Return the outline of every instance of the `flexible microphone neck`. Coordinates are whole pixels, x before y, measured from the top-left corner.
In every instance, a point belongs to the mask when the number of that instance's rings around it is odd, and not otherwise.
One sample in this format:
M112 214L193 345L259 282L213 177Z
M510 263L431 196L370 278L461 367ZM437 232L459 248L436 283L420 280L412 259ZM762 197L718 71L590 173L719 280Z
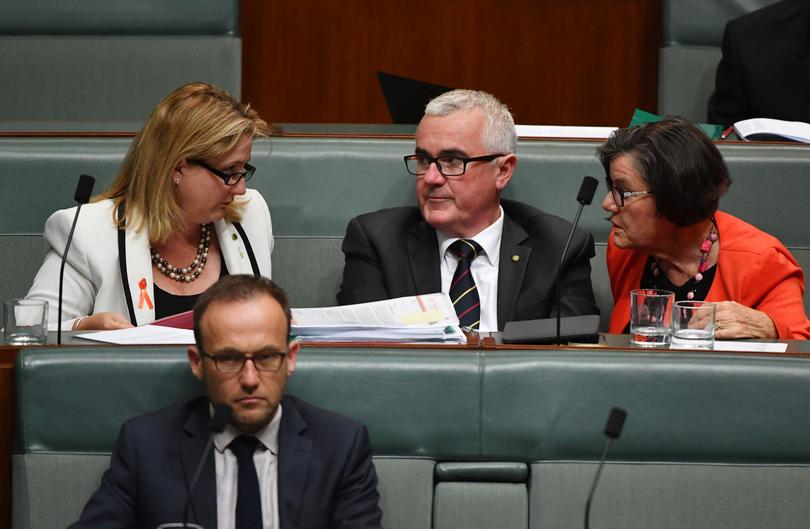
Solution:
M82 205L88 203L90 198L95 181L95 178L89 175L84 174L80 176L74 195L74 199L78 204L62 256L59 277L58 303L57 342L60 346L62 342L62 312L64 271L68 253L71 244L78 218Z
M627 416L627 412L621 408L615 407L611 409L604 431L606 438L599 464L589 493L586 502L584 517L584 528L589 529L589 521L591 506L595 491L603 468L614 439L617 439L620 435Z
M561 313L560 309L561 299L561 287L560 282L564 262L582 213L585 206L591 204L593 197L598 186L598 180L590 176L585 176L581 184L577 197L579 206L560 259L560 263L554 278L555 292L556 320L556 332L555 343L560 346L561 340Z
M205 447L196 468L188 488L186 499L183 508L183 528L187 527L188 523L192 495L201 475L206 462L213 446L214 438L214 434L223 431L231 416L232 410L228 405L222 404L216 404L214 407L214 413L209 426L210 433Z

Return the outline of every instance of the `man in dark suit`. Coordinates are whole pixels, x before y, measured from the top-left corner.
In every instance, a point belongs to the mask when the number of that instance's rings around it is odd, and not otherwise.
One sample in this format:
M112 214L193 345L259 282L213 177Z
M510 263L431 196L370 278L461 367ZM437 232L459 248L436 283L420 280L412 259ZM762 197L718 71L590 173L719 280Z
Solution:
M740 120L759 117L775 118L784 120L810 122L810 0L786 0L744 15L727 23L724 33L722 48L723 56L716 73L716 87L708 102L708 122L730 126Z
M348 304L437 292L448 292L463 326L482 331L500 331L508 321L550 317L554 303L554 279L571 224L525 204L499 199L512 176L517 161L515 124L506 106L488 93L468 90L453 90L434 99L427 106L415 136L415 154L404 157L408 171L416 176L416 194L419 207L393 208L359 216L349 223L342 247L345 257L343 280L337 303ZM560 273L562 316L597 314L590 279L590 258L595 255L592 236L577 230Z
M378 528L382 525L377 482L366 429L358 422L318 408L284 393L285 381L295 368L299 344L289 342L290 310L284 292L266 278L249 276L226 276L199 297L195 311L195 345L187 350L192 372L206 384L207 396L127 421L122 427L112 455L110 467L74 527L155 529L162 524L179 523L186 519L206 529L284 528ZM230 420L222 432L213 434L214 448L205 461L187 513L184 506L189 486L209 438L213 406L224 404L231 408Z

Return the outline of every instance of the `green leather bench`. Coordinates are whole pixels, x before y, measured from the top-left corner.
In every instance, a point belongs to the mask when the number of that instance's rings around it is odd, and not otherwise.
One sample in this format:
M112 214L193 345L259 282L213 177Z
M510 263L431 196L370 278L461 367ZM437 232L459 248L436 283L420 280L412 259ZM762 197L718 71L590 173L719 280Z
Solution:
M0 86L0 122L23 122L23 127L38 130L63 130L86 122L143 122L157 103L177 86L194 81L208 81L223 87L239 98L241 91L241 62L242 40L239 34L239 0L138 0L137 5L127 0L3 0L0 4L0 70L4 78Z
M662 45L659 54L658 113L662 115L680 115L699 122L706 122L708 100L715 87L716 68L722 56L721 46L725 24L732 19L774 3L780 0L662 0Z
M482 351L477 350L306 348L302 352L288 391L321 406L357 418L369 427L380 484L386 529L580 528L585 500L603 444L602 429L610 406L622 406L630 413L622 437L615 443L592 509L593 527L632 529L706 528L721 529L806 527L810 522L810 409L804 404L810 397L810 358L606 350ZM13 462L13 520L15 529L60 528L76 518L91 492L97 487L119 427L124 419L203 392L189 372L183 349L78 347L22 350L16 364L16 435Z
M253 160L259 171L250 183L263 194L270 206L277 243L273 257L273 276L288 292L295 307L333 305L341 279L343 258L340 247L348 220L361 213L415 202L412 176L407 174L401 156L413 151L413 139L309 136L272 138L272 148L265 140L254 145ZM130 138L86 138L0 137L0 178L13 183L15 198L0 208L0 270L5 281L0 282L0 300L25 294L41 262L44 250L41 235L45 220L54 210L70 206L78 175L85 172L97 177L96 192L108 185L129 145ZM726 144L719 146L730 167L734 183L720 206L782 239L806 270L810 270L810 233L801 219L807 206L805 190L810 169L810 148L805 146L738 144ZM604 173L594 154L598 142L521 140L518 144L519 161L516 175L503 196L520 200L566 218L573 218L578 205L575 199L583 175L590 174L602 180ZM594 204L585 209L580 226L593 233L598 246L592 275L596 296L605 322L613 305L604 260L604 247L609 228L600 205L606 189L601 182Z

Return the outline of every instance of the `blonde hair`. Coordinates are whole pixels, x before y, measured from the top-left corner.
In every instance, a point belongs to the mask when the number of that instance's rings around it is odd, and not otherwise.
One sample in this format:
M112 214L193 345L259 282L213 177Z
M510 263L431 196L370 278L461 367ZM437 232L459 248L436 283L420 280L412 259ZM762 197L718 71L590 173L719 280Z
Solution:
M146 228L152 241L163 242L174 232L184 227L184 217L171 178L174 169L184 159L202 159L221 156L232 150L245 136L253 139L267 136L272 130L249 105L238 102L224 90L208 83L191 83L178 88L159 103L143 127L136 135L114 180L108 189L93 200L113 199L114 203L113 219L119 227L131 227L137 231ZM226 212L227 220L240 220L242 205L235 200ZM117 212L122 203L126 205L123 219L119 219Z

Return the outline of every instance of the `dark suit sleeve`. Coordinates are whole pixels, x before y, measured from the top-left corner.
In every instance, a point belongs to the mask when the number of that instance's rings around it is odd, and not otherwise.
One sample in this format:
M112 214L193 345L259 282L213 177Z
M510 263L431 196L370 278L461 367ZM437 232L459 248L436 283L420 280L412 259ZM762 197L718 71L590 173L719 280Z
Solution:
M334 497L334 518L332 526L337 529L375 529L380 528L382 515L379 505L379 494L377 490L378 481L371 456L371 448L366 427L362 425L356 429L355 438L349 451L338 489Z
M125 423L122 427L112 453L109 469L103 474L101 484L86 505L78 521L69 527L69 529L118 529L135 528L137 524L135 513L135 500L137 484L136 475L136 453L132 427L129 423Z
M560 277L560 312L562 317L569 316L600 314L599 309L595 302L590 275L591 271L590 261L595 255L593 236L578 229L572 242ZM553 308L552 314L556 314L556 308Z
M738 121L752 117L748 98L745 92L742 77L742 64L739 56L741 52L737 40L737 32L733 23L728 23L724 31L722 50L722 58L717 67L715 89L708 102L708 123L721 124L726 128Z
M373 245L366 232L360 219L355 217L348 225L342 247L345 258L343 280L337 298L338 305L343 305L383 300L390 297L386 285L377 248Z

